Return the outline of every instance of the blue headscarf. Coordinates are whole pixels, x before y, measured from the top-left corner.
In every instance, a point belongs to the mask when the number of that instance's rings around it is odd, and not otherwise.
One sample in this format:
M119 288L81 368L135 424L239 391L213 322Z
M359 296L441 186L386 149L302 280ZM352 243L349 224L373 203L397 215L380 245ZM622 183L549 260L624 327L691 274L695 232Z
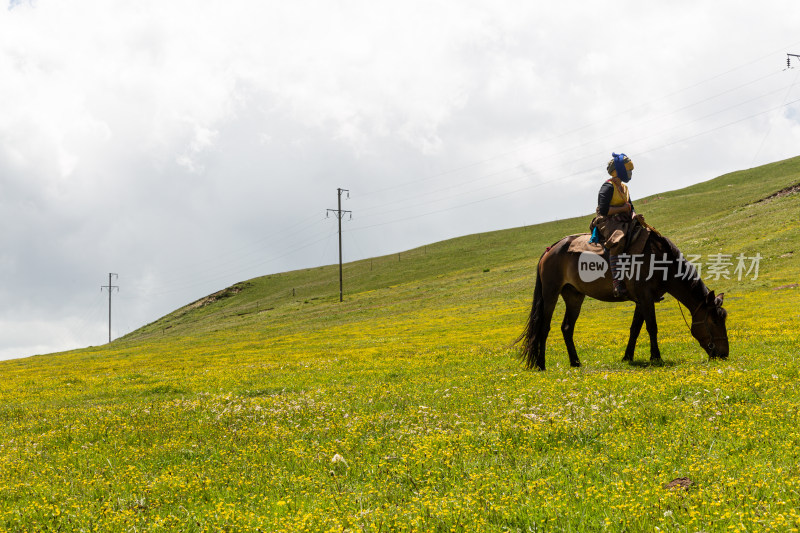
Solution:
M631 179L626 168L624 160L627 156L623 153L618 154L616 153L612 153L612 157L614 162L616 172L621 181L626 183Z

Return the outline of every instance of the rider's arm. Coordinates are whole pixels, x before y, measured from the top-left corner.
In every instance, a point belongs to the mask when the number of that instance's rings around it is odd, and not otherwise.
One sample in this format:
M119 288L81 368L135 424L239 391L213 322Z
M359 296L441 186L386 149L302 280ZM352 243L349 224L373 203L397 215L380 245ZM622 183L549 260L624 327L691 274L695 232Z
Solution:
M608 216L609 212L610 202L613 196L614 189L611 183L605 182L601 187L598 196L598 206L597 210L600 216Z
M614 207L610 207L608 211L608 216L612 216L618 214L632 212L632 204L627 203L620 206Z

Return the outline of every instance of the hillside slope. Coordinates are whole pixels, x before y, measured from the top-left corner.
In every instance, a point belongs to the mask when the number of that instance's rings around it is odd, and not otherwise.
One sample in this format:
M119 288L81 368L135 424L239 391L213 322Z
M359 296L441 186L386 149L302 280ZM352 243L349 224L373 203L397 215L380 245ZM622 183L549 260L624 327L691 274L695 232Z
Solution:
M338 267L334 265L267 276L245 281L192 303L126 336L118 342L136 342L156 336L200 334L204 331L260 321L271 323L281 322L291 316L299 323L343 312L347 314L362 306L391 308L394 300L411 297L437 307L450 291L439 285L460 284L464 279L504 298L527 298L532 285L533 266L545 247L565 235L587 231L591 215L525 227L468 236L432 244L402 253L344 264L346 302L340 306L338 300ZM798 198L796 185L800 184L800 161L799 157L753 169L732 173L686 188L636 200L637 211L645 215L648 221L667 235L687 254L744 253L749 256L759 253L763 256L763 278L772 283L789 283L800 269L800 251L797 246ZM794 194L770 197L795 186ZM417 283L419 288L405 288L407 284Z

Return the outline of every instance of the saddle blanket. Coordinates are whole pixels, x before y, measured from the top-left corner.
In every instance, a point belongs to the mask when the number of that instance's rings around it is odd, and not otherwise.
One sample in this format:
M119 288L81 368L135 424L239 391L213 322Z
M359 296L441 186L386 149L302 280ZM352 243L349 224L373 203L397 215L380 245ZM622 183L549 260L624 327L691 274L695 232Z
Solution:
M600 255L604 255L604 247L599 243L590 243L591 234L586 233L582 234L577 234L566 237L571 240L568 250L569 252L574 253L591 252Z
M599 243L589 243L591 235L587 233L569 235L567 238L571 240L569 245L568 252L578 253L589 252L604 256L605 251L604 247ZM623 253L631 255L637 255L642 253L646 242L650 234L650 229L637 225L634 229L630 231L626 237L629 241Z

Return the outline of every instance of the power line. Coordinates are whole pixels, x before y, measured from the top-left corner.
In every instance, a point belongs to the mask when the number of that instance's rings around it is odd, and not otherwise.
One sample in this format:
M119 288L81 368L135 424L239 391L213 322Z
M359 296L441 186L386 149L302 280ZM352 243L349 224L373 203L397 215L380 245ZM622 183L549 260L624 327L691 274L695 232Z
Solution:
M495 198L503 197L524 190L540 186L562 180L586 171L586 170L575 173L562 175L558 177L539 183L527 186L517 190L495 195L489 198L486 198L443 209L436 210L429 213L425 213L417 216L424 216L435 213L451 210L481 202ZM339 236L340 282L340 302L343 298L342 262L342 245L341 222L344 213L348 213L352 215L352 211L341 211L341 192L350 192L344 189L338 189L339 195L339 206L337 210L329 209L327 212L334 211L339 220ZM760 60L761 58L750 62L707 79L703 81L671 93L641 105L630 108L628 111L635 110L660 100L665 99L676 94L687 90L717 78ZM530 145L526 145L510 151L476 162L438 174L440 176L464 170L470 167L506 156L525 147L530 147ZM531 167L525 165L519 165L511 169L506 169L505 171L495 172L490 175L496 175L508 171L515 170L522 171L521 176L511 180L507 180L507 182L517 180L530 175L536 171L532 169L525 171ZM746 120L762 113L757 113L756 115L752 115L743 119L737 120L710 130L686 137L680 140L685 140L726 127L741 121ZM119 291L119 287L111 285L111 274L109 277L109 285L100 289L109 288L109 342L111 339L111 293L115 287ZM541 141L535 144L537 144L558 138L581 130L593 125L603 122L604 121L598 121L559 135L550 138L545 141ZM224 268L229 264L235 261L230 259L225 261L207 269L206 272L220 268ZM369 226L363 227L355 229L366 229L370 227L380 226L391 223L396 222L410 218L417 218L414 216L409 217L408 216L389 222L376 224ZM674 144L681 141L674 141L644 151L641 153L651 152ZM402 187L406 186L408 184L402 184L398 185L395 185L389 188L364 194L364 196ZM323 239L320 239L306 245L295 249L288 253L284 254L280 257L284 257L302 248L305 248L316 243ZM704 102L705 102L717 96L707 98L689 106L685 106L679 109L673 111L673 113ZM761 79L746 83L736 88L726 90L718 96L731 92L746 85L749 85ZM258 263L263 264L276 260L278 257L274 257ZM470 181L463 181L462 184L464 184L484 179L484 176ZM707 118L712 115L731 109L731 107L725 109L704 117L703 119ZM208 262L217 262L217 258L224 257L229 254L222 255L218 254L214 260ZM638 139L640 141L655 137L655 135L651 135L647 137ZM303 221L291 227L295 228L308 221ZM297 228L294 233L298 233L307 228ZM789 56L799 57L792 54L787 54L787 65L789 61ZM674 128L667 128L658 133L664 133ZM174 286L169 287L173 290L168 290L164 292L172 292L175 290ZM784 107L795 102L791 102L778 107ZM690 124L701 119L696 119L685 124ZM585 142L581 145L572 148L575 149L586 144ZM249 255L256 252L248 252L244 255ZM218 279L224 276L217 276L213 279ZM455 196L459 196L466 193L460 193ZM447 199L446 197L438 201L443 201ZM655 119L653 117L647 120L650 121ZM778 108L774 108L768 111L771 111ZM481 190L487 187L480 187ZM452 198L453 195L446 195ZM248 247L253 245L256 243L252 243ZM494 186L497 184L493 184L489 186ZM472 193L476 191L468 191ZM378 206L382 208L386 206ZM283 235L284 239L287 235ZM203 274L202 270L199 274ZM199 283L194 284L199 286ZM239 271L243 271L240 268ZM395 202L390 202L390 204Z
M216 250L214 257L199 261L192 262L192 275L196 280L207 274L212 274L221 270L226 270L227 265L241 265L242 259L261 253L265 244L273 245L285 242L296 243L299 239L295 236L322 222L324 217L316 215L281 229L268 236L249 243L241 247L225 252ZM173 278L168 278L162 281L163 285L172 287L176 282L186 282L185 275ZM198 265L209 265L199 270ZM237 272L242 270L237 268Z
M317 215L287 227L298 229L290 232L276 232L271 236L259 240L239 249L244 253L231 258L234 251L218 253L216 258L192 264L210 264L216 261L217 265L202 269L191 268L189 277L185 276L178 278L167 278L159 281L158 285L151 287L134 287L133 291L141 297L148 299L182 291L201 286L236 275L241 275L255 268L260 267L284 258L324 240L324 238L307 237L303 239L295 236L312 226L322 223L325 217ZM244 251L259 243L263 244L270 241L276 245L282 242L290 241L294 246L280 246L284 253L264 258L255 258L243 264L243 260L262 252L262 250Z
M265 259L256 263L252 263L246 266L217 275L212 275L201 280L178 285L173 284L168 288L160 289L145 296L149 297L160 296L181 291L209 283L229 277L229 276L243 273L251 269L265 265L284 258L302 250L306 249L327 239L328 235L295 247L282 254Z
M486 185L436 198L432 198L416 203L416 207L443 202L461 196L471 194L524 179L536 173L556 168L560 165L556 164L542 167L542 164L520 165L491 173L483 177L493 177L512 171L520 171L517 176L501 181L494 181ZM783 87L764 95L744 101L709 114L680 124L667 127L651 134L622 144L629 146L639 144L650 139L656 138L672 130L680 129L764 97L782 91ZM665 147L673 145L678 142L699 136L775 110L793 103L793 101L781 105L700 133L692 135L651 148L639 150L639 154L652 152ZM503 196L581 174L592 170L590 167L557 178L511 191L500 195L482 199L453 207L434 211L425 214L433 214ZM573 163L602 156L606 152L597 152L588 154L571 160ZM385 208L399 202L393 201L383 205L382 215L400 211L406 211L407 207L400 207L387 211ZM550 157L568 152L573 148L568 148L550 155ZM379 214L364 214L360 219L370 219ZM632 126L617 131L614 135L631 130ZM588 141L579 146L583 146L596 141ZM448 189L433 190L433 194ZM366 229L360 227L354 230ZM482 177L471 182L479 181ZM379 223L375 226L385 225Z
M755 163L765 143L771 132L772 128L772 121L769 121L767 130L760 144L758 149L755 154L751 163L751 166L755 166ZM785 96L782 102L786 103L797 81L800 71L798 71L798 74L796 74L792 83L788 88ZM792 54L787 54L787 66L789 61L789 56L800 57L796 55Z
M568 173L546 181L529 185L519 188L473 201L466 202L461 204L440 209L434 209L418 215L406 215L402 218L355 228L355 231L362 230L374 227L384 226L398 222L453 210L490 200L500 198L526 190L557 182L592 170L592 168L588 168L575 172ZM182 290L192 287L202 285L211 281L221 279L235 273L240 272L266 264L295 253L300 250L311 246L328 238L324 238L311 240L306 244L294 247L283 254L253 263L243 269L241 268L222 274L206 276L203 281L178 284L172 284L169 289L158 291L150 294L149 296L157 296ZM749 119L767 112L773 111L777 108L773 108L766 111L754 114L738 120L733 121L711 129L687 136L647 149L643 148L639 153L646 153L670 146L682 141L689 139L724 128L739 122ZM491 177L512 170L520 171L519 175L513 178L505 180L499 184L514 182L541 171L542 167L539 165L519 165L515 167L496 172L490 174ZM461 196L491 187L496 187L499 183L492 183L492 184L468 191L451 194L444 198L438 199L432 199L416 204L419 207L427 203L428 204L444 201L455 196ZM636 144L674 129L684 127L702 119L693 119L678 126L673 126L662 129L658 134L649 135L631 142ZM740 103L704 116L703 120L743 104ZM598 151L598 154L592 154L573 160L573 162L587 159L601 155ZM784 105L778 107L784 107L793 104L794 101L782 104ZM300 226L311 219L309 219L295 225L294 227ZM235 261L230 259L224 262L226 264L234 263ZM390 202L381 207L386 207L396 202ZM290 233L296 233L306 228L297 228L298 231ZM338 215L338 210L328 210L333 211ZM553 168L555 165L551 165L546 168ZM348 211L343 211L342 217L344 213L351 213ZM624 128L623 132L631 128ZM368 218L376 215L367 215ZM389 211L389 212L401 210L400 209ZM342 189L343 192L349 192L346 190ZM383 214L388 214L385 210ZM756 99L750 99L749 102ZM480 179L471 181L479 181ZM342 289L340 285L340 293Z
M465 170L512 154L524 149L543 144L578 132L600 124L605 124L623 114L645 108L653 104L715 80L758 62L774 56L774 54L785 49L783 46L781 49L776 49L754 59L700 81L642 103L633 106L625 110L617 112L607 117L552 136L546 139L532 142L525 142L511 150L477 161L421 178L416 179L377 190L369 191L360 194L361 198L408 186L410 184L427 181ZM683 108L689 107L759 81L764 78L759 78L719 94ZM799 43L793 43L788 46L793 46Z
M445 212L470 206L487 201L512 195L527 190L549 184L593 170L589 168L578 171L516 189L464 203L458 205L414 215L407 215L402 218L351 229L354 232L387 225L398 222ZM652 152L704 135L720 130L733 125L799 102L800 98L775 107L723 124L719 126L671 141L652 148L638 151L639 155ZM532 174L532 170L526 174Z
M533 165L522 163L515 166L493 171L471 179L461 180L455 185L450 184L427 192L428 199L425 203L434 203L444 201L455 196L469 194L505 183L521 179L531 174L525 170ZM763 80L780 73L774 72L769 74L693 103L659 115L646 118L623 128L556 151L536 159L554 158L607 138L633 130L637 127L679 112ZM655 137L674 129L684 127L754 101L783 91L784 86L756 97L746 100L681 124L664 128L645 137L639 137L634 143ZM523 175L501 182L493 182L487 185L456 193L451 192L454 187L461 187L488 179L511 171L523 171ZM372 211L380 210L382 214L387 214L386 208L396 204L403 204L408 201L404 198L395 198L385 203L365 208L361 219L377 216ZM594 153L570 160L572 163L594 157ZM438 192L449 192L451 193L439 199L431 197ZM552 169L561 165L557 163L543 169ZM546 142L564 135L558 135L541 142ZM405 211L406 207L400 207L392 211ZM539 164L536 169L543 170ZM622 143L628 145L633 143ZM505 155L512 153L508 151Z
M196 280L202 277L208 278L219 279L228 275L222 274L213 275L212 272L223 270L230 272L228 265L238 264L241 258L230 258L230 254L217 254L213 260L205 261L210 266L203 270L197 271L193 269L193 276ZM520 180L534 173L530 168L535 165L521 164L513 167L489 173L467 180L459 180L458 187L462 187L472 183L483 181L489 178L511 171L517 171L521 173L515 177L504 181L503 183L507 183ZM297 239L292 238L292 234L298 233L308 228L310 219L306 219L286 229L292 229L297 228L293 231L288 233L276 234L246 246L245 249L235 250L232 252L244 252L244 256L254 255L260 251L252 249L259 242L263 242L278 237L282 240L287 238L291 238L295 244ZM714 76L707 79L654 99L646 103L629 108L627 111L632 111L643 107L698 86L725 75L736 70L761 60L763 58L759 58ZM431 203L442 202L454 196L461 196L474 193L486 188L495 187L498 183L493 183L486 186L482 186L468 191L453 194L453 186L446 186L429 192L432 194L439 192L451 192L438 199L432 198L429 193L428 199L425 203ZM712 99L753 84L775 74L775 72L766 76L760 77L733 88L729 88L720 93L666 113L662 113L661 116L672 114L701 103L706 102ZM482 163L501 158L531 145L527 144L517 148L495 156L438 174L424 179L430 179L465 170L470 167L476 166ZM372 206L366 208L367 213L366 217L375 217L375 214L368 214L377 210L381 210L383 215L387 214L386 207L399 203L405 202L405 200L396 199L385 204ZM602 121L591 123L587 124L579 128L554 136L547 140L534 143L538 144L574 133L587 128ZM556 155L580 148L589 143L585 142L560 151ZM190 285L194 286L203 284L202 282L186 283L187 279L183 276L178 284L184 286ZM368 196L384 191L407 185L405 184L392 186L392 188L369 192L361 195ZM171 288L164 292L173 292L177 286L169 282L165 283ZM275 258L271 258L257 263L262 264L275 260ZM654 120L658 117L652 117L639 122L642 123ZM623 131L633 129L630 127L617 132L620 133ZM391 211L396 211L405 210L405 208L399 208ZM536 165L537 170L542 170L541 165ZM576 160L572 160L573 163L582 159L587 159L583 157ZM656 135L649 135L649 139ZM246 251L247 248L251 248L251 251ZM242 272L242 269L236 269L237 271ZM601 138L609 137L607 134ZM553 169L553 164L548 167ZM667 128L664 132L673 128ZM592 142L596 142L600 139L596 139ZM216 263L213 267L210 263ZM418 208L421 204L416 204ZM212 276L203 276L207 274ZM645 140L641 138L637 140Z

